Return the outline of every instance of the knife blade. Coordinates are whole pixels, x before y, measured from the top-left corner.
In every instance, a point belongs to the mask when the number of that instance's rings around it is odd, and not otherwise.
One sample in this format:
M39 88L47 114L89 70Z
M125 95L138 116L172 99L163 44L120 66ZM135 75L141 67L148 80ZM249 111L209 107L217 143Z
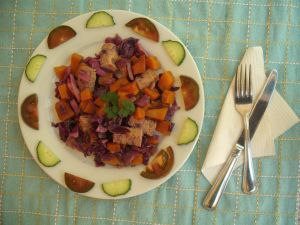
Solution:
M250 133L250 138L251 140L254 135L256 130L261 120L268 105L272 95L275 89L276 84L278 75L277 70L272 70L266 81L264 86L261 91L259 96L258 96L257 100L250 113L249 125ZM237 142L237 144L244 146L244 138L243 131Z
M244 148L244 139L243 134L241 134L235 146L231 152L223 167L218 175L211 188L207 194L203 202L203 206L207 209L212 210L216 208L221 197L225 189L234 169L239 157L240 157L241 153ZM268 105L275 88L277 80L277 70L272 70L265 83L264 87L263 87L257 100L251 111L249 125L250 123L250 139L252 138L261 120Z

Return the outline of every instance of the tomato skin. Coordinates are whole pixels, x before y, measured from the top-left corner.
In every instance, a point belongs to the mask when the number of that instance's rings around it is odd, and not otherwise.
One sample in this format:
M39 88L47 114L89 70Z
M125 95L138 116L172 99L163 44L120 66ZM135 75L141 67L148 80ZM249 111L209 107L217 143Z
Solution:
M190 110L195 107L199 100L199 87L196 81L189 77L181 75L180 77L181 83L181 92L183 97L185 108L185 110Z
M158 31L156 27L149 19L140 17L132 20L127 23L126 22L126 26L132 28L133 31L147 38L156 42L159 42L159 35Z
M173 166L174 162L174 153L171 147L170 146L165 150L161 150L157 155L150 163L151 164L146 167L146 170L141 172L141 176L148 179L158 179L163 177L167 175L171 170Z
M39 124L38 105L38 98L36 94L31 94L33 95L28 96L23 102L21 106L21 114L22 118L27 125L34 129L38 130L39 128Z
M49 33L48 37L47 42L49 49L52 49L62 44L75 36L76 36L76 32L70 27L65 25L62 25L55 28Z
M79 177L69 173L65 172L65 177L64 175L65 181L65 185L66 183L67 187L71 189L72 191L80 193L84 193L88 191L93 187L95 183L89 180L87 180L83 178Z

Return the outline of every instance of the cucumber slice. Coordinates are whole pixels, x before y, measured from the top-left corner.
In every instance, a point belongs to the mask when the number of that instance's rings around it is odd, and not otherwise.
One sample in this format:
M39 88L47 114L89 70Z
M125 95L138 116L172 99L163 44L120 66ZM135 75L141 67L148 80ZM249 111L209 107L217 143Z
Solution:
M40 140L36 149L37 151L37 156L40 163L47 167L52 167L56 165L61 162L59 158L41 141Z
M162 43L164 47L168 54L171 58L174 63L179 66L183 61L185 57L185 50L183 46L180 42L176 41L168 40L167 41L163 41Z
M29 81L34 82L41 68L45 62L47 58L46 56L42 55L36 55L31 58L26 66L25 72L26 76L27 77Z
M109 182L104 183L100 186L102 186L102 190L108 195L114 197L118 196L123 195L129 192L131 188L132 183L131 179L123 179L125 180L121 180Z
M189 144L187 143L193 142L196 137L198 133L198 126L196 122L190 118L188 117L184 122L183 127L180 134L177 144L180 145Z
M111 15L104 11L100 11L95 13L88 19L88 20L86 24L86 28L95 28L100 27L111 26L115 25L115 23L113 17Z

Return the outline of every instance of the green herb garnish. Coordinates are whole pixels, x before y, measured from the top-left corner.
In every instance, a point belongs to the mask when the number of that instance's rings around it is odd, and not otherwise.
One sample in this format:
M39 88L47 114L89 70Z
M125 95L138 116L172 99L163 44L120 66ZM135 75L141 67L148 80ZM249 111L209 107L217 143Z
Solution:
M113 111L116 111L112 109L114 108L110 106L106 106L104 109L104 113L105 112L107 117L110 119L114 118L118 116L118 114Z
M104 94L101 97L102 100L108 103L105 108L104 110L108 118L110 119L114 118L118 116L122 117L126 117L134 113L135 109L135 107L134 103L128 100L122 100L122 101L120 105L122 106L120 108L118 102L118 96L116 93L112 92L108 92Z
M110 103L116 105L118 104L118 95L114 92L108 92L104 94L101 96L101 98L102 100L108 102L106 103Z
M118 116L125 117L126 117L134 113L135 109L135 107L134 103L128 100L123 100L121 104L121 109L120 109L118 114L120 115Z

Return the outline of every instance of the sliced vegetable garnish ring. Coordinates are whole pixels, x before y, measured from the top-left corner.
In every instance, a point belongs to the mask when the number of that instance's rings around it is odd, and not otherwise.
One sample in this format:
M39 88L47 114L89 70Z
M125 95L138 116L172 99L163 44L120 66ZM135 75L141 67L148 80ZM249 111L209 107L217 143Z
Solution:
M158 31L156 27L150 20L146 18L140 17L141 18L136 18L126 23L126 26L129 27L135 32L147 38L156 42L160 41L159 40L159 35Z
M99 199L122 199L140 195L156 188L165 182L177 172L187 160L195 146L196 140L200 133L204 114L204 97L201 79L198 69L187 48L184 46L185 56L180 66L176 65L168 55L161 41L170 40L182 43L176 36L163 26L144 15L118 10L103 10L113 18L106 17L106 27L100 22L97 11L84 14L65 22L62 26L67 26L72 29L70 39L55 46L48 47L48 35L33 52L29 59L37 55L43 55L47 58L44 64L38 63L33 65L42 65L39 71L34 67L28 67L34 76L23 73L18 95L18 113L21 132L27 147L36 162L45 173L60 185L66 187L66 191L74 191L84 196ZM101 137L104 146L110 152L102 158L108 165L99 164L95 166L94 154L84 157L83 153L75 149L72 145L81 143L82 131L77 122L82 113L88 117L93 117L91 130L87 125L86 145L81 147L93 151L95 136ZM185 110L184 102L182 97L180 77L181 73L195 80L199 87L199 101L191 110ZM123 51L129 61L119 62L120 58L106 58L108 64L105 68L99 67L101 52L109 51L110 47L118 46L123 39L133 37L126 45L123 41L125 49L134 45L134 58ZM148 38L136 32L125 24L136 18L146 18L155 25L158 35ZM187 144L178 145L179 135L186 117L194 119L198 126L198 132L194 140ZM28 125L22 117L21 108L23 101L35 92L38 100L36 109L32 108L28 110L37 116L33 121L38 122L34 129ZM136 147L135 151L121 158L122 153L129 149L123 143L128 143L127 135L128 129L123 129L124 123L127 127L127 114L144 126L142 133L130 128L130 135L137 137L137 141L131 141ZM72 81L79 79L89 82L90 78L94 79L94 71L96 76L95 90L106 85L110 91L116 93L118 97L117 102L101 99L103 92L97 91L97 99L94 95L93 85L87 84L80 86ZM119 116L123 118L120 126L113 127L113 131L121 135L109 136L102 132L106 132L108 128L105 124L106 118L102 124L97 118L103 117L108 111L118 124ZM101 185L125 179L131 180L130 186L128 180L119 188L108 188L105 193ZM158 147L148 150L153 152L152 156L145 157L143 147L153 145ZM144 72L152 76L153 70L157 76L151 78L151 85L143 79ZM172 167L170 167L171 158L167 151L167 146L172 146L174 159ZM83 63L96 69L90 73L81 70ZM158 161L151 166L152 161L161 149L165 149ZM65 172L80 178L65 180ZM127 77L114 86L114 81L123 76ZM148 178L141 176L142 170L147 171ZM147 132L148 139L143 143L143 135ZM36 149L40 140L48 147L41 145ZM108 43L106 50L102 49L104 42ZM127 101L134 102L134 108ZM51 155L49 151L56 155L57 159ZM60 140L60 131L64 139ZM109 64L116 61L116 66ZM92 16L87 28L88 19ZM74 79L69 78L70 72ZM139 40L135 46L135 39ZM92 57L91 61L86 57ZM79 179L88 180L83 182ZM61 98L56 98L55 94ZM74 119L76 124L72 123Z
M39 124L38 105L38 99L37 94L33 94L29 96L25 98L26 99L22 102L21 109L21 115L24 122L30 127L36 130L40 129L39 128Z
M179 145L183 145L188 144L194 141L198 133L198 126L196 122L192 119L188 117L189 118L186 118L181 129L179 137L177 143Z
M186 110L190 110L196 106L200 98L199 87L199 86L195 80L190 77L182 75L180 76L181 84L181 92L183 97L185 108Z
M47 58L45 55L39 55L41 54L37 55L36 55L31 58L26 66L25 72L26 76L27 77L29 81L34 82L36 79L41 69Z
M86 24L86 28L93 28L104 27L116 25L115 24L113 17L108 13L104 11L100 11L95 13L88 19L88 20Z
M49 49L53 49L71 39L76 36L76 31L75 33L74 29L69 26L63 25L62 25L55 28L49 33L47 41Z
M167 53L175 64L179 66L180 65L181 65L185 58L185 50L183 46L180 42L171 40L167 40L162 42L163 46L165 49Z
M174 162L174 154L173 150L170 146L165 150L161 150L150 163L149 162L145 170L141 172L141 176L145 178L152 179L158 179L163 177L167 175L171 170L173 166Z
M64 175L65 181L65 183L72 191L80 193L84 193L87 192L92 189L95 183L91 181L80 177L69 173L65 172L65 177Z
M39 142L36 149L37 153L38 161L39 159L40 163L47 167L53 167L57 165L57 164L61 162L61 161L53 152L46 144L41 141L39 141Z
M132 184L132 183L131 179L122 179L124 180L119 180L107 182L101 184L102 190L108 195L114 197L122 195L124 195L130 191Z

